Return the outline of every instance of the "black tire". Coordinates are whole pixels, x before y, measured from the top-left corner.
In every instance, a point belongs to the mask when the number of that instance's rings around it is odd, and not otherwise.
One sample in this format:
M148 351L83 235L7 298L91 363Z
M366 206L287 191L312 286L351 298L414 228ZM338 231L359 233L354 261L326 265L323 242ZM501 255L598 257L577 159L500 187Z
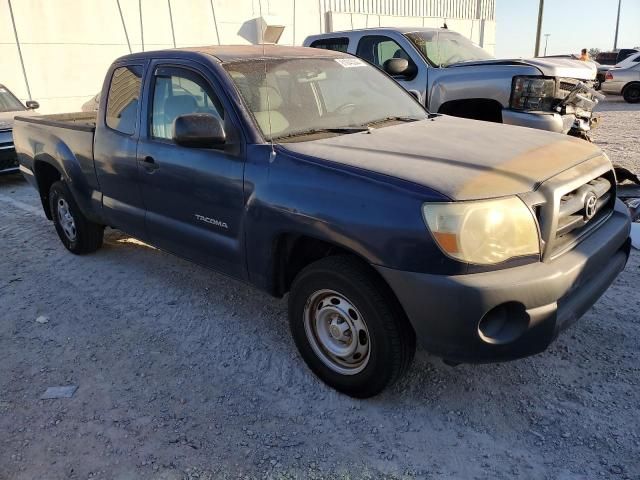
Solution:
M568 135L571 136L584 140L592 144L592 140L588 133L584 131L573 128L569 130Z
M640 83L635 83L626 86L622 92L624 100L629 103L636 103L640 102Z
M97 250L101 247L103 242L104 226L90 221L83 215L68 188L63 181L58 181L52 184L49 193L49 205L55 227L60 239L66 248L71 252L75 254L84 254L91 253ZM75 235L70 235L66 233L63 224L59 207L62 204L72 217Z
M291 288L289 298L289 321L293 338L303 358L312 371L323 381L337 390L353 397L366 398L375 395L398 380L410 366L415 353L415 334L398 302L388 288L369 266L354 257L346 256L332 256L317 261L303 269L296 277ZM346 299L361 315L368 332L368 360L357 373L343 374L330 367L314 350L305 327L307 303L312 301L314 295L328 290L333 291ZM310 307L308 311L322 311L322 301L317 309ZM360 339L360 346L365 344Z

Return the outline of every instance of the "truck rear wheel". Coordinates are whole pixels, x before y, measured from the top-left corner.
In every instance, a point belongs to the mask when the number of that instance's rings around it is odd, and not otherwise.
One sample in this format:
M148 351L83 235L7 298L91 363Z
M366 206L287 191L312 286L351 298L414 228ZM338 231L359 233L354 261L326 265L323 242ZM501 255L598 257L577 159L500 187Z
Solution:
M632 83L634 84L627 85L622 92L624 100L629 103L636 103L640 102L640 83Z
M103 240L104 226L92 222L83 215L65 183L60 180L52 184L49 194L50 209L56 230L62 242L67 249L75 254L84 254L93 252L97 250L102 246Z
M303 269L296 277L291 288L289 300L289 321L293 338L305 362L319 378L332 387L350 396L364 398L375 395L402 376L412 361L415 351L415 335L405 316L382 282L363 264L356 259L346 256L335 256L321 259Z

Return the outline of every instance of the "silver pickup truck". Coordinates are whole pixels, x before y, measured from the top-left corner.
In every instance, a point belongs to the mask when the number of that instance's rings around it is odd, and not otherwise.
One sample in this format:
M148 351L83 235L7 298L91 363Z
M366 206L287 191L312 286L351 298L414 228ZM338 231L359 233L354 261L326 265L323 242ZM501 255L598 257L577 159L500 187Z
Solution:
M309 36L304 42L305 46L335 50L356 55L390 74L432 112L448 114L461 117L535 128L582 137L586 137L593 124L592 110L601 96L592 88L597 71L593 63L566 58L496 59L462 35L444 28L375 28L331 33ZM346 103L350 92L344 91Z

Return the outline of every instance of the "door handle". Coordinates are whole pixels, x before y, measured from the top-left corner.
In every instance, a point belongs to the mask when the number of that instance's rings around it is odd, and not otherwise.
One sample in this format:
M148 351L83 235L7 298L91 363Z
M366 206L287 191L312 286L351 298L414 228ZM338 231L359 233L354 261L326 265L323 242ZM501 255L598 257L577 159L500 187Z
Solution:
M159 167L157 163L155 161L153 157L149 156L145 156L142 161L143 166L148 172L152 172L158 169Z

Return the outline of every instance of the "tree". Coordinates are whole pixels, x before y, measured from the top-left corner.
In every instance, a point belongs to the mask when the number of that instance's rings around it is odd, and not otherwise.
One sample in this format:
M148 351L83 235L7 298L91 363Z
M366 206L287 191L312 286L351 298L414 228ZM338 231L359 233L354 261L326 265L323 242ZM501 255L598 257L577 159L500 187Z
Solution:
M601 50L598 48L590 48L588 51L588 53L590 57L594 57L598 55L599 54Z

